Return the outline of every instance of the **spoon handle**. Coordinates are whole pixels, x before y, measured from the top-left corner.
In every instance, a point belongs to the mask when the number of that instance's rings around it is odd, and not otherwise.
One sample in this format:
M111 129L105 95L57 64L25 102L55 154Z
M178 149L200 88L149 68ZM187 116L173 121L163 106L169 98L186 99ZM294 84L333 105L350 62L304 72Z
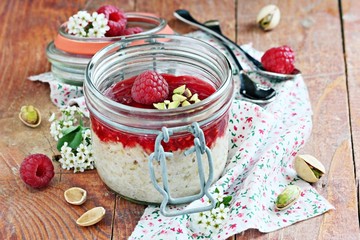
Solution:
M221 33L219 33L210 28L194 19L188 11L183 9L179 9L181 10L177 10L174 12L174 16L180 20L188 24L196 27L210 34L215 36L223 42L228 46L230 45L244 53L247 58L254 64L256 68L261 69L263 69L261 62L260 62L249 54L242 48L237 44Z

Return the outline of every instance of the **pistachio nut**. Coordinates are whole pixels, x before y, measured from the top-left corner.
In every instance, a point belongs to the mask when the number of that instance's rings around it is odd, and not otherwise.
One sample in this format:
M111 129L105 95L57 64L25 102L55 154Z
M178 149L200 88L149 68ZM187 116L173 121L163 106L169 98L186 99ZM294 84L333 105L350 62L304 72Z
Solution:
M314 157L310 155L297 155L295 159L295 161L294 165L298 176L304 180L308 182L313 183L317 182L326 172L324 165L318 160Z
M38 109L31 105L25 106L27 105L23 106L22 105L19 115L19 119L26 125L33 128L39 126L41 122L41 117L40 112Z
M105 215L106 210L102 207L96 207L91 209L90 209L77 219L76 223L81 226L90 226L95 224L102 220Z
M284 189L282 193L279 194L276 200L275 204L275 208L278 210L283 210L289 208L292 204L296 202L296 201L300 195L301 191L300 187L299 187L295 185L289 185Z
M266 31L274 29L279 23L280 21L280 12L279 8L275 5L271 4L266 6L261 9L257 16L257 20L256 20L258 24L262 29Z

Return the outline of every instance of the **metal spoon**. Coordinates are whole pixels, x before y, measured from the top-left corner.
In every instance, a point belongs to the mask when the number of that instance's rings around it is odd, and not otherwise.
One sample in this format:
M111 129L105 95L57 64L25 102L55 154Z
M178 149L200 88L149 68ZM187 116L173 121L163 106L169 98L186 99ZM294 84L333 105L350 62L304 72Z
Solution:
M258 84L251 80L249 76L244 71L242 66L238 59L235 55L230 47L226 43L222 43L227 50L234 61L236 65L240 79L240 94L248 101L259 104L265 104L273 101L276 95L276 91L272 88ZM219 25L214 25L217 33L222 34L221 29ZM208 21L203 24L212 29L212 21Z
M216 37L227 45L236 48L245 54L245 55L254 65L256 69L254 72L255 72L269 78L280 80L289 80L294 78L300 75L301 74L300 70L297 69L296 68L292 74L283 74L266 71L262 66L261 62L260 62L253 57L244 50L237 44L232 41L224 35L215 31L207 26L199 22L193 18L189 12L189 11L182 9L174 11L174 16L180 20L188 24L196 27Z

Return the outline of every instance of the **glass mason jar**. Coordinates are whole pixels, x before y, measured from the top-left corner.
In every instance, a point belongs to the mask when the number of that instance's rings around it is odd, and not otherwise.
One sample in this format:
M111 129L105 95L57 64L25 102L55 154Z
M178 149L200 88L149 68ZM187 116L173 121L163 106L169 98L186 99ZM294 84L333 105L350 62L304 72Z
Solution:
M91 60L86 70L84 86L84 92L86 103L90 113L93 146L96 168L102 180L108 187L127 199L137 202L149 204L157 204L169 197L171 203L180 203L176 201L171 201L172 197L190 201L189 195L204 194L202 190L204 182L199 171L199 166L203 168L205 178L211 177L210 182L206 182L207 187L221 176L225 166L228 152L228 130L229 110L232 100L234 89L230 65L225 56L215 48L204 42L190 37L171 35L150 35L133 37L119 41L99 51ZM174 76L191 76L211 84L216 90L213 94L199 102L188 106L162 110L134 107L116 102L105 96L105 92L112 86L117 83L138 75L146 70L154 70L161 74L168 74ZM201 139L196 143L205 144L211 155L201 146L201 161L194 149L194 139ZM162 163L157 155L161 150L166 153ZM199 135L195 134L197 125L202 131L204 139ZM170 196L164 196L165 191Z

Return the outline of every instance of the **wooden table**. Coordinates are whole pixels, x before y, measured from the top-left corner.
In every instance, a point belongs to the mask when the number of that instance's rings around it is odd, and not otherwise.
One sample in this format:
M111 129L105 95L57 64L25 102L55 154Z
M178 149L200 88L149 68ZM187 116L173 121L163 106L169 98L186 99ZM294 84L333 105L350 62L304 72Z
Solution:
M336 210L314 218L268 234L263 234L255 230L249 230L231 238L239 239L360 239L358 203L358 185L360 173L360 23L360 1L340 0L317 1L313 0L294 1L239 0L235 1L185 0L114 0L110 1L92 0L63 1L59 0L14 0L8 1L2 0L0 4L0 46L1 52L0 63L1 69L0 90L0 239L125 239L130 235L143 212L144 206L133 204L106 190L95 170L77 174L62 169L55 163L56 174L50 185L42 190L35 190L25 186L19 176L19 167L24 157L31 153L43 153L51 156L57 153L56 144L50 135L48 119L49 113L58 110L50 101L48 84L28 81L26 77L49 71L50 66L45 54L45 47L56 35L58 26L73 14L82 9L95 10L104 3L115 4L126 11L139 11L152 12L168 20L169 25L180 34L195 30L173 18L173 11L182 8L189 10L202 21L213 19L219 19L225 34L240 44L252 42L254 47L263 51L273 46L288 44L296 51L296 65L302 72L309 91L314 114L312 135L302 152L314 155L324 163L328 172L314 187L335 206ZM282 17L280 25L272 32L264 32L255 25L255 18L261 7L270 3L276 4L281 8ZM38 129L31 129L22 124L17 116L21 106L27 104L33 104L41 110L44 121ZM105 219L95 226L87 228L78 227L74 220L85 211L95 206L103 206L108 210ZM63 198L63 191L72 186L86 187L90 198L83 206L75 207L68 205Z

